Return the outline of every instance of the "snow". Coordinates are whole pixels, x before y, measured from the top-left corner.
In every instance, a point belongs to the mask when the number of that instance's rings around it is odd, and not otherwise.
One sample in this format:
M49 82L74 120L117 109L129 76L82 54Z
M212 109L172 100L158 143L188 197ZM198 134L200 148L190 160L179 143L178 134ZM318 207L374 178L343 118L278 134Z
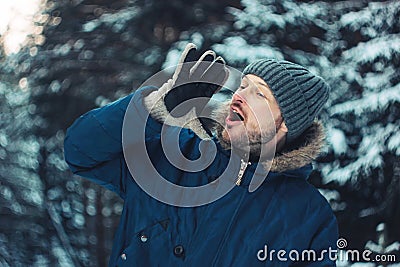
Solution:
M73 46L74 50L78 51L82 49L85 44L85 41L82 39L78 39L74 44Z
M340 19L340 23L344 26L348 26L352 29L358 29L361 25L369 22L371 17L371 11L368 9L364 9L364 10L356 12L350 12L343 15Z
M169 68L175 66L179 63L179 59L184 49L189 42L187 41L180 41L176 43L176 47L171 49L168 53L165 60L163 65L163 69L168 69L171 73L172 75L172 71L176 68ZM195 44L197 48L198 49L202 47L204 40L204 38L202 34L198 32L194 32L189 36L186 39L190 40L190 42ZM185 31L182 35L183 36L187 35Z
M102 15L99 19L95 19L84 24L83 23L82 30L85 32L91 32L93 31L101 25L103 24L110 27L115 32L121 32L125 27L127 22L131 21L133 18L137 16L139 11L139 7L130 7L123 9L118 12L112 14L108 13Z
M270 46L264 45L252 45L248 44L244 38L240 36L234 37L229 37L224 40L224 44L216 44L211 48L219 54L223 55L226 61L232 64L236 64L245 62L249 63L258 59L263 58L270 58L283 59L282 53L278 50Z
M393 87L375 92L369 92L364 96L360 99L347 101L342 103L337 104L331 107L330 110L331 115L349 113L353 113L360 116L363 112L370 111L377 111L382 110L387 107L391 103L396 102L400 102L400 83Z
M391 77L393 77L397 73L395 69L391 66L387 66L383 72L374 73L376 72L371 73L371 72L366 74L364 79L363 80L362 84L364 89L366 89L370 91L379 91L383 88L385 88L390 87L390 83ZM378 63L375 63L376 68L381 68L380 66L381 62L376 62Z
M52 244L52 250L51 248L52 253L58 260L59 265L65 267L73 267L74 265L70 258L70 257L63 248L58 245Z
M384 24L389 25L395 24L398 19L395 15L394 17L395 12L387 12L388 9L394 10L399 9L400 5L400 1L390 1L390 3L383 3L375 2L369 3L368 7L359 11L355 12L350 12L345 14L340 17L340 22L343 26L347 26L354 31L359 29L366 28L365 26L372 28L381 28ZM384 18L381 14L385 14ZM375 20L371 20L372 17Z
M204 42L204 38L202 34L197 32L196 32L191 35L191 42L195 44L197 47L201 47L202 46Z
M50 85L50 87L49 85L51 91L54 92L58 92L61 88L62 87L60 82L57 80L53 80Z
M174 68L170 68L177 65L179 61L179 59L183 50L182 50L173 49L169 51L166 57L166 59L163 65L163 69L171 70ZM172 73L174 71L171 71L171 75Z
M323 166L321 170L323 177L324 183L327 183L331 181L336 181L340 184L343 184L348 181L355 182L360 172L368 174L371 169L383 166L384 162L382 156L387 150L385 143L389 136L400 133L400 126L395 124L388 124L384 126L376 124L371 126L365 130L369 132L361 132L363 138L357 151L357 159L344 167L340 167L337 162L330 165Z
M400 156L400 129L397 130L399 131L393 131L393 133L391 137L389 137L388 141L387 146L389 150L394 151L397 156Z
M284 1L284 6L289 10L284 15L286 21L291 23L295 23L302 19L303 20L318 20L318 18L327 14L327 10L329 10L329 6L322 2L314 3L311 4L307 3L302 3L298 4L293 2L288 1ZM320 23L317 23L317 25L321 23L325 24L323 21L319 20Z
M247 0L243 0L241 5L245 6L244 11L232 8L228 10L237 18L234 25L237 29L242 29L249 25L263 31L267 32L273 24L279 28L283 29L288 25L296 23L301 25L304 21L308 21L312 20L316 24L322 27L327 23L317 18L325 16L329 7L324 3L298 3L287 1L283 1L282 4L287 11L284 13L280 13L276 8L275 1L270 1L266 0L262 1Z
M78 229L83 227L85 223L85 218L82 214L78 213L76 213L73 215L73 219L72 222L74 226L78 228Z
M343 52L343 58L353 61L353 65L357 62L362 63L373 62L376 58L380 57L384 57L386 59L391 59L394 53L398 53L400 50L400 34L389 34L382 37L377 37L369 41L360 43L355 47L350 49Z
M90 32L96 29L100 24L99 20L96 19L96 20L91 21L86 23L82 26L82 30L85 32Z
M389 245L385 248L385 252L398 251L400 250L400 242L397 241Z
M216 53L224 58L228 64L238 64L249 63L258 59L271 57L269 58L283 59L282 53L277 50L266 45L252 45L248 44L244 38L240 36L233 37L229 37L225 39L223 44L216 44L211 47ZM163 65L163 69L173 66L177 64L184 48L188 42L180 42L177 44L177 48L171 49L168 53L165 61ZM199 33L195 33L190 40L200 47L203 41L203 37Z
M6 134L2 132L0 132L0 146L6 147L8 144L8 139Z
M243 11L236 9L230 9L229 11L236 17L236 21L234 25L239 29L247 25L252 25L264 30L268 30L272 24L276 25L280 28L285 28L286 23L282 15L274 13L274 6L266 1L262 1L263 3L261 5L260 1L248 0L242 0L242 5L245 6L245 10Z
M35 205L41 208L44 202L44 198L42 192L35 189L27 189L29 190L24 190L22 193L22 198L28 202Z
M4 185L0 187L0 195L6 200L12 200L14 197L14 195L11 189L8 187Z
M346 153L348 146L347 147L346 137L343 131L339 129L335 128L330 128L328 134L328 140L332 147L334 152L336 155L340 155Z

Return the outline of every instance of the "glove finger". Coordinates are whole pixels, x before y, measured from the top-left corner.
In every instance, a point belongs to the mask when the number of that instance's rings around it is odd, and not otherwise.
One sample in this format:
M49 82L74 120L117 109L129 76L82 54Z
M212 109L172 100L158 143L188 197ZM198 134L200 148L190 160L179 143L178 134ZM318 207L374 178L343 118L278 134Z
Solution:
M221 80L219 80L218 79L217 84L219 84L219 87L215 90L214 90L213 94L217 93L225 84L229 77L230 71L229 73L229 69L225 67L224 69L224 73L219 77Z
M210 65L215 59L216 54L215 53L214 51L210 50L209 50L202 54L202 55L198 60L195 65L191 68L190 73L192 78L196 80L197 80L201 77L204 72Z
M187 81L189 80L190 76L190 71L191 69L194 65L196 61L196 48L193 48L188 52L183 64L180 76L181 76L181 78Z
M201 81L203 81L202 86L203 94L208 97L210 97L220 89L226 81L229 75L229 72L225 65L225 61L220 57L218 57L206 71L202 77L201 76Z
M181 64L186 62L195 61L194 54L197 48L195 44L191 43L188 43L184 49L182 53L178 63Z
M179 75L182 74L186 77L189 73L190 69L192 65L187 62L191 62L195 61L195 53L197 48L195 44L191 43L188 43L185 48L181 55L174 73L172 78L174 81L177 80Z
M196 61L196 49L198 48L194 47L191 47L189 51L188 51L184 60L183 63L194 62Z
M221 58L223 57L218 57L217 59L212 62L212 63L206 70L201 78L202 81L210 82L210 83L222 85L226 78L226 70L225 61Z
M218 80L218 83L222 85L224 85L227 80L228 80L230 73L230 72L226 65L225 61L222 57L218 56L220 57L217 57L216 62L222 64L223 64L224 74L219 77L222 80Z
M192 73L193 80L200 80L204 73L209 67L215 59L214 55L209 54L204 57L204 59L196 66L196 70Z
M220 83L224 85L228 79L230 74L230 73L229 69L225 66L224 71L225 73L223 81Z

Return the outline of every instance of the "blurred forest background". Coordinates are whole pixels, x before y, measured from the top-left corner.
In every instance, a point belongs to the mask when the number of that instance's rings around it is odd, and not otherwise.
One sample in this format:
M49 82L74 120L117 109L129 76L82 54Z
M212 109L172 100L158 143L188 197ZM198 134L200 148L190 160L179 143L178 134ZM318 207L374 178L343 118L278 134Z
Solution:
M394 253L400 262L400 18L400 1L376 1L208 0L187 1L179 0L160 1L152 0L41 0L39 12L33 16L34 28L20 50L15 53L8 53L3 44L10 27L0 37L0 266L106 266L122 205L117 196L93 184L72 175L63 159L63 140L66 129L77 117L90 109L104 105L129 93L162 68L176 63L178 55L188 41L194 42L202 50L213 49L224 57L229 65L242 70L246 64L258 58L272 57L293 61L306 66L326 79L332 88L330 100L322 116L326 121L329 145L316 164L317 169L309 179L330 202L339 222L340 236L348 241L347 249L369 249L377 253ZM373 263L355 263L340 261L338 266L378 266ZM384 263L379 266L399 266L395 264Z

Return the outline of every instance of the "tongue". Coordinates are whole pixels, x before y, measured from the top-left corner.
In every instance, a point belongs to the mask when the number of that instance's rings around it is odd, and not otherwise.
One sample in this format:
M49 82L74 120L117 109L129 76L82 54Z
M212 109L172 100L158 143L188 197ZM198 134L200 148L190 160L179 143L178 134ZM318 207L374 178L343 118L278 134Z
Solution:
M229 119L232 121L243 121L243 119L240 115L236 113L231 111L230 114Z

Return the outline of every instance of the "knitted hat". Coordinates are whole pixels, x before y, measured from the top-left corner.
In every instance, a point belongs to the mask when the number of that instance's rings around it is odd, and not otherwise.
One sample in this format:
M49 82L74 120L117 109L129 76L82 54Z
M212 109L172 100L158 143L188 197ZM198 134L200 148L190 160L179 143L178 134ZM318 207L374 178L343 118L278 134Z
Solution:
M253 62L244 69L243 74L253 74L263 79L272 91L279 105L283 118L288 129L286 140L289 143L293 141L303 133L307 128L311 126L313 122L328 99L329 87L322 78L313 74L303 67L294 63L286 61L281 61L270 59L264 59Z

